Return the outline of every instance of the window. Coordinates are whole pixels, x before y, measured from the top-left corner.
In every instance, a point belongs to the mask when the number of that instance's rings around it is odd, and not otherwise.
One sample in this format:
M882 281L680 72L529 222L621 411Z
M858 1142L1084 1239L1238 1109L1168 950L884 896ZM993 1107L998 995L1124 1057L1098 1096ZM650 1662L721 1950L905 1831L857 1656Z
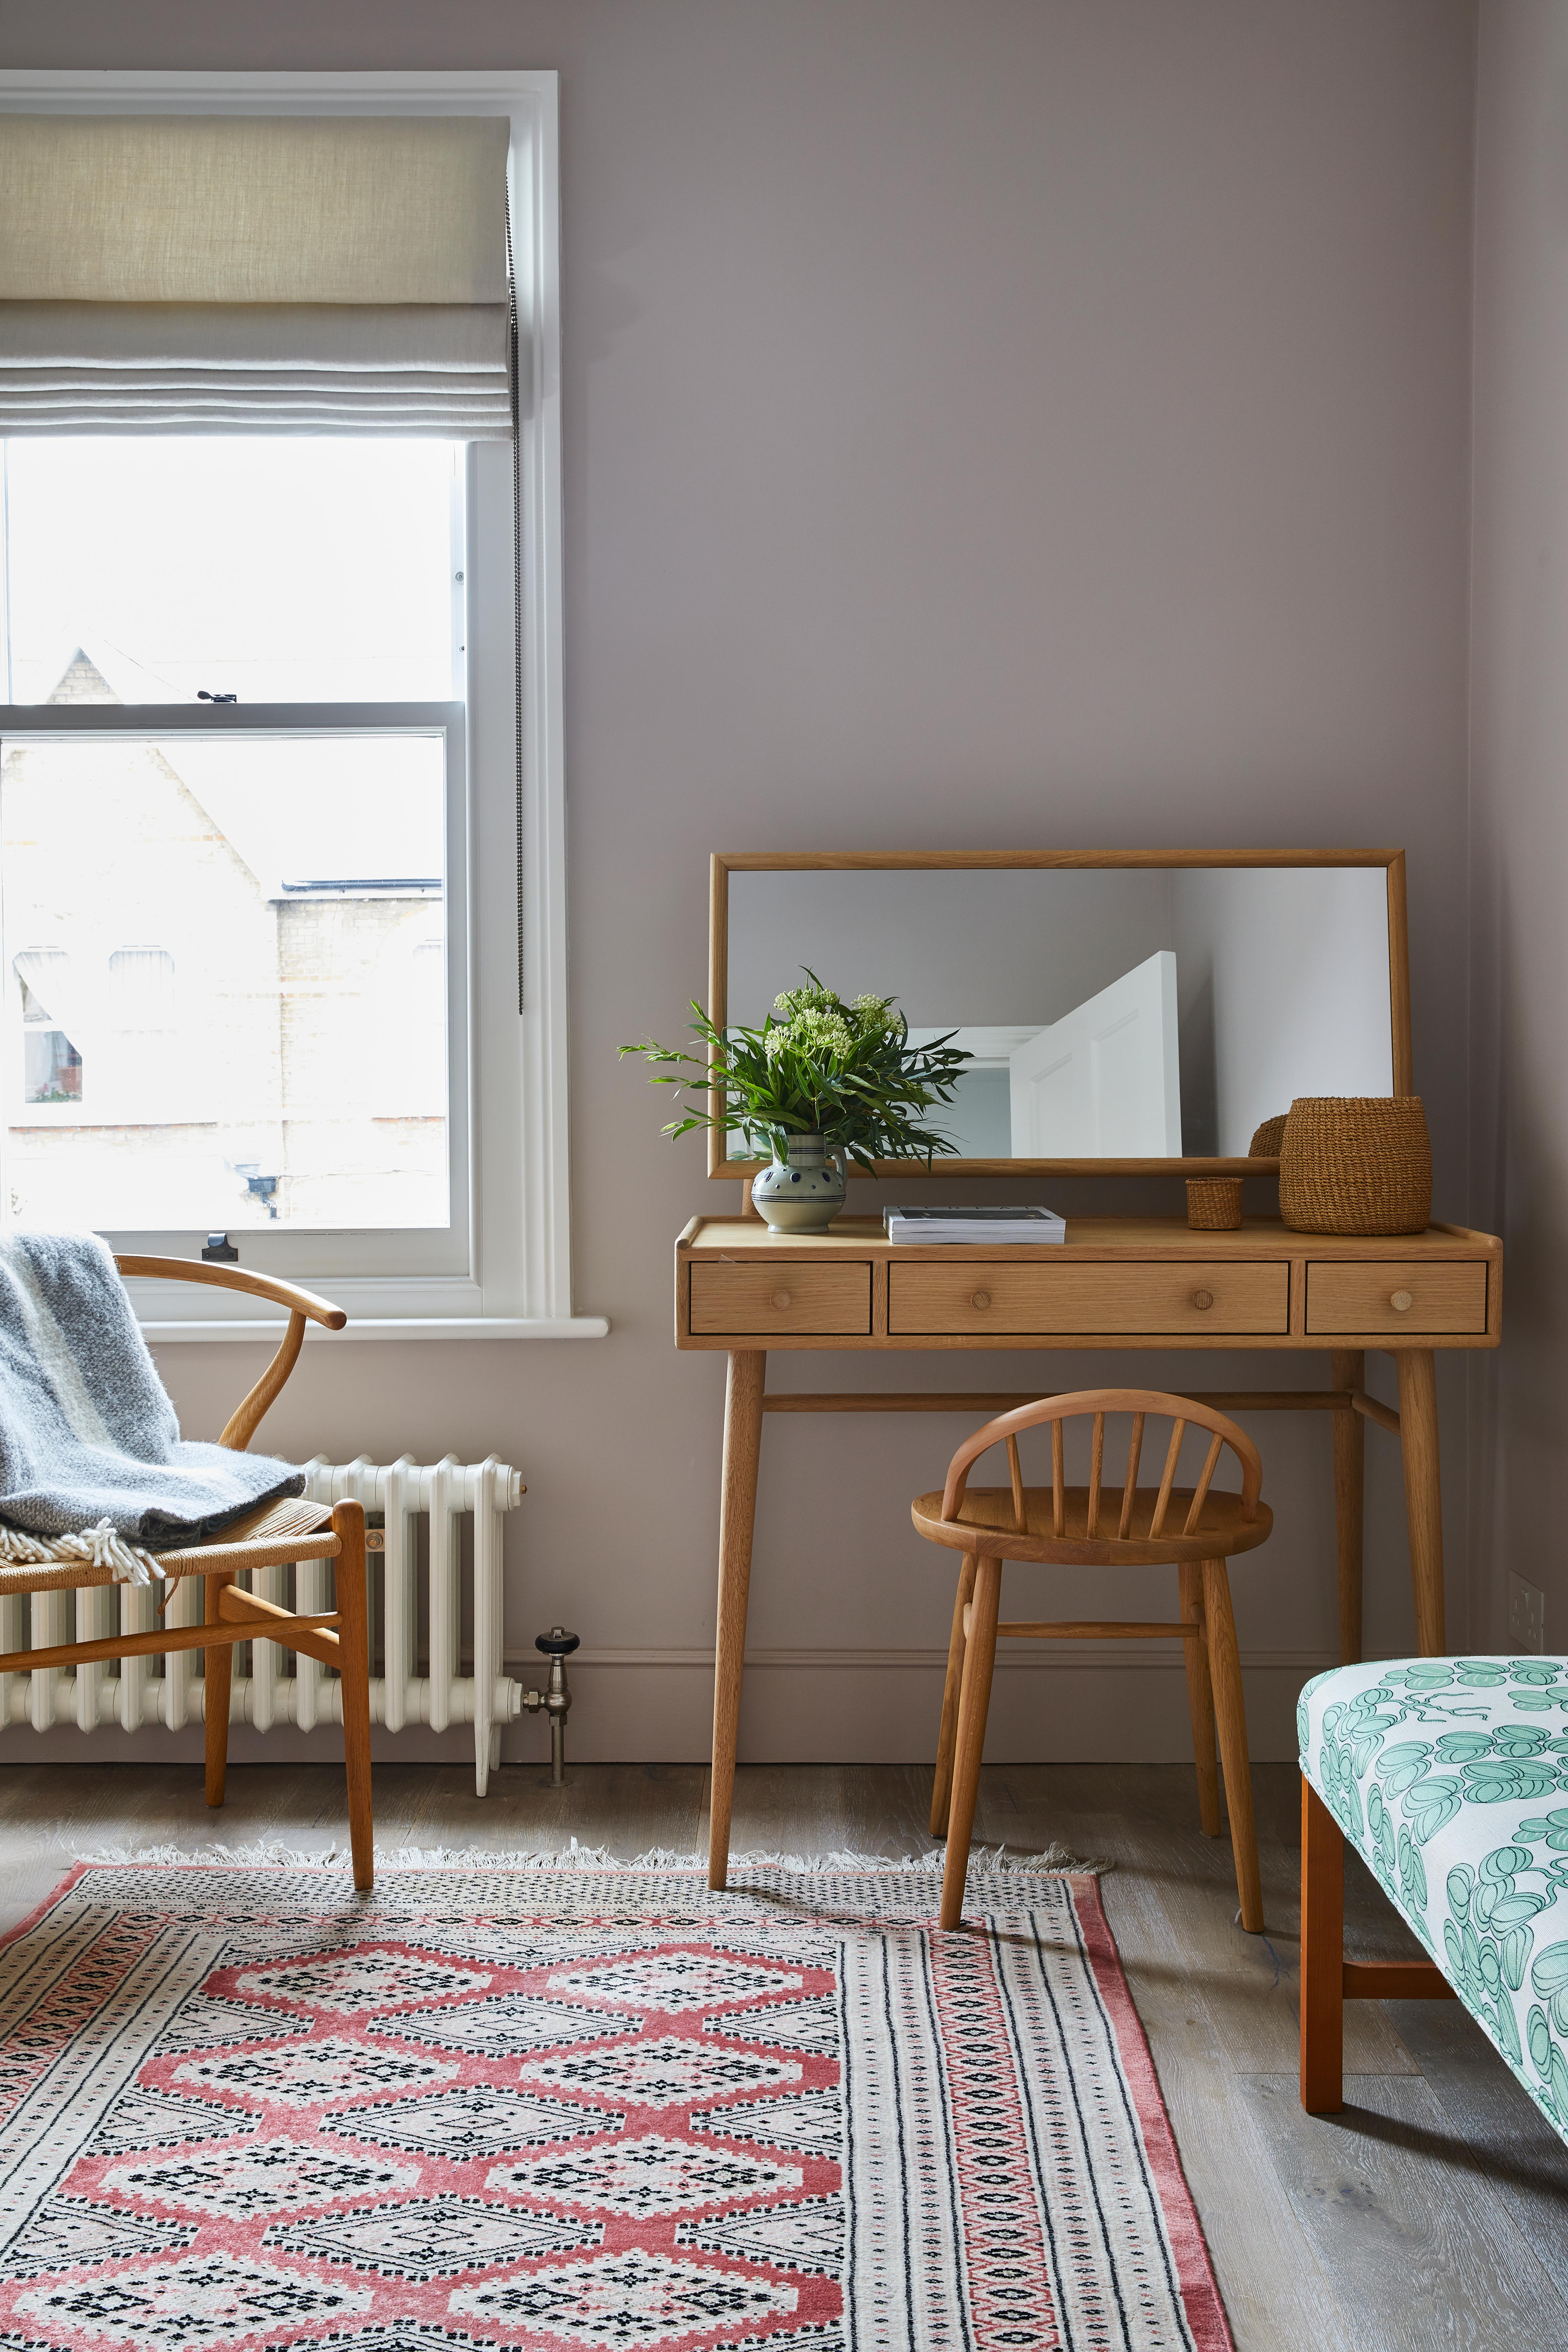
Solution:
M463 1247L459 1129L448 1101L448 1069L461 1076L464 1038L447 1055L448 1013L465 1008L466 990L447 962L465 929L461 451L440 440L21 436L7 444L4 555L14 592L7 652L19 701L36 707L0 766L0 923L10 939L53 931L60 946L32 956L23 1065L4 1119L9 1222L127 1230L285 1228L385 1235L388 1262L436 1272ZM103 950L130 912L155 908L168 943ZM216 734L201 681L209 694L237 695ZM153 733L149 705L195 722ZM447 923L449 835L457 905ZM409 961L410 910L424 956Z
M89 1223L119 1244L190 1255L209 1229L227 1228L247 1264L330 1284L360 1326L403 1331L604 1329L597 1318L571 1321L564 1159L554 217L554 76L383 77L173 75L104 92L105 76L0 77L0 112L301 116L507 114L511 125L510 203L521 362L529 384L516 446L437 431L151 431L17 430L0 446L0 907L9 984L0 1076L0 1223ZM169 1292L149 1320L192 1323L192 1295Z
M381 1235L388 1270L453 1272L467 1259L462 1131L447 1095L464 1069L467 991L449 957L466 934L462 452L443 442L278 437L17 438L7 444L4 555L13 590L7 657L32 728L20 721L0 765L0 924L9 939L52 930L60 944L23 965L36 1011L17 1008L25 1050L4 1116L8 1222L121 1232L260 1228ZM104 950L129 912L155 908L169 944ZM415 909L426 956L383 972L383 953ZM418 1036L416 1110L397 1039ZM447 1056L448 1011L460 1026Z
M82 1092L82 1056L60 1024L69 985L69 955L63 950L37 949L20 952L14 960L22 1025L22 1083L24 1101L30 1106L79 1104Z

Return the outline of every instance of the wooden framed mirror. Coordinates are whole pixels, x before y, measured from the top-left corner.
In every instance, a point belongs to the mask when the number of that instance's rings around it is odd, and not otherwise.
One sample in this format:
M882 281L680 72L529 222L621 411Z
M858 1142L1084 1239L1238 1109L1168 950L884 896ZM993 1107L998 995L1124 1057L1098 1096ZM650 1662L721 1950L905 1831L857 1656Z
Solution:
M760 1026L778 992L797 983L807 965L846 999L863 990L896 997L917 1039L952 1033L972 1059L942 1125L960 1149L931 1161L879 1161L877 1173L901 1179L958 1175L1205 1174L1272 1173L1278 1159L1247 1156L1254 1130L1300 1095L1405 1095L1413 1091L1404 851L1357 850L714 854L711 862L708 1013L716 1026ZM742 1154L744 1139L709 1131L710 1176L745 1179L767 1163Z

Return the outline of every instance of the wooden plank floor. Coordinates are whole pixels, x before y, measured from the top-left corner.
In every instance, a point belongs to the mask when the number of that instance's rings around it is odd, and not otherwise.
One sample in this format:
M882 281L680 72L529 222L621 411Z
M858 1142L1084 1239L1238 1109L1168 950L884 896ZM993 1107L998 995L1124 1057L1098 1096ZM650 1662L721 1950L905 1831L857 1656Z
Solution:
M1178 1766L994 1767L984 1775L976 1836L1026 1853L1058 1842L1110 1864L1105 1902L1152 2048L1241 2352L1424 2352L1437 2345L1492 2352L1568 2347L1568 2154L1462 2011L1449 2004L1359 2005L1347 2012L1347 2109L1336 2118L1303 2116L1296 2095L1298 1779L1289 1766L1255 1769L1267 1933L1251 1938L1239 1930L1228 1846L1198 1834L1193 1773ZM0 1928L15 1925L84 1852L167 1843L194 1855L211 1845L270 1841L314 1853L345 1843L341 1775L326 1766L231 1768L227 1807L207 1812L197 1768L49 1765L0 1771ZM574 1766L562 1792L535 1767L503 1768L484 1801L460 1767L378 1766L375 1785L380 1850L414 1846L507 1852L603 1844L616 1857L705 1844L707 1774L700 1766ZM923 1853L930 1777L921 1767L742 1767L734 1814L735 1848ZM1352 1859L1347 1894L1347 1948L1355 1957L1396 1957L1415 1948L1367 1875Z

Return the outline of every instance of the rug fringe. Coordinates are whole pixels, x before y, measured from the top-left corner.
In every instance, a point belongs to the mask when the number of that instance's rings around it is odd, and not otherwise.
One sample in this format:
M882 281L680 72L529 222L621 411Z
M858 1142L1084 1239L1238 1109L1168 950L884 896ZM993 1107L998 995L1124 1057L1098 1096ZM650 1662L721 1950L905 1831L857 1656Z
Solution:
M456 1868L549 1872L591 1871L602 1874L707 1871L706 1853L656 1846L631 1859L616 1859L604 1848L584 1846L574 1837L568 1849L497 1852L450 1848L400 1848L376 1855L376 1871ZM197 1853L167 1843L145 1847L127 1844L94 1850L79 1857L88 1866L169 1865L347 1870L352 1863L346 1848L310 1853L279 1844L205 1845ZM814 1855L779 1851L744 1851L731 1855L731 1870L772 1869L804 1875L839 1873L939 1876L945 1860L941 1849L920 1856L891 1857L838 1848ZM1010 1853L1004 1847L971 1850L970 1870L1054 1875L1100 1875L1113 1866L1107 1861L1080 1858L1055 1841L1043 1853Z

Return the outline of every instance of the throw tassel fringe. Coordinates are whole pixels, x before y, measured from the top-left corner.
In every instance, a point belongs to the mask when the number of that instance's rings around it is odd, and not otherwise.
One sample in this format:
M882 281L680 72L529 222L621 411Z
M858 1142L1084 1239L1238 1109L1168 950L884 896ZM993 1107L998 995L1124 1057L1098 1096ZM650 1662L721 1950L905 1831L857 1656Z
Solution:
M125 1542L107 1517L90 1529L50 1538L40 1538L8 1526L0 1526L0 1563L21 1566L79 1562L111 1570L115 1582L144 1588L164 1573L154 1555Z

